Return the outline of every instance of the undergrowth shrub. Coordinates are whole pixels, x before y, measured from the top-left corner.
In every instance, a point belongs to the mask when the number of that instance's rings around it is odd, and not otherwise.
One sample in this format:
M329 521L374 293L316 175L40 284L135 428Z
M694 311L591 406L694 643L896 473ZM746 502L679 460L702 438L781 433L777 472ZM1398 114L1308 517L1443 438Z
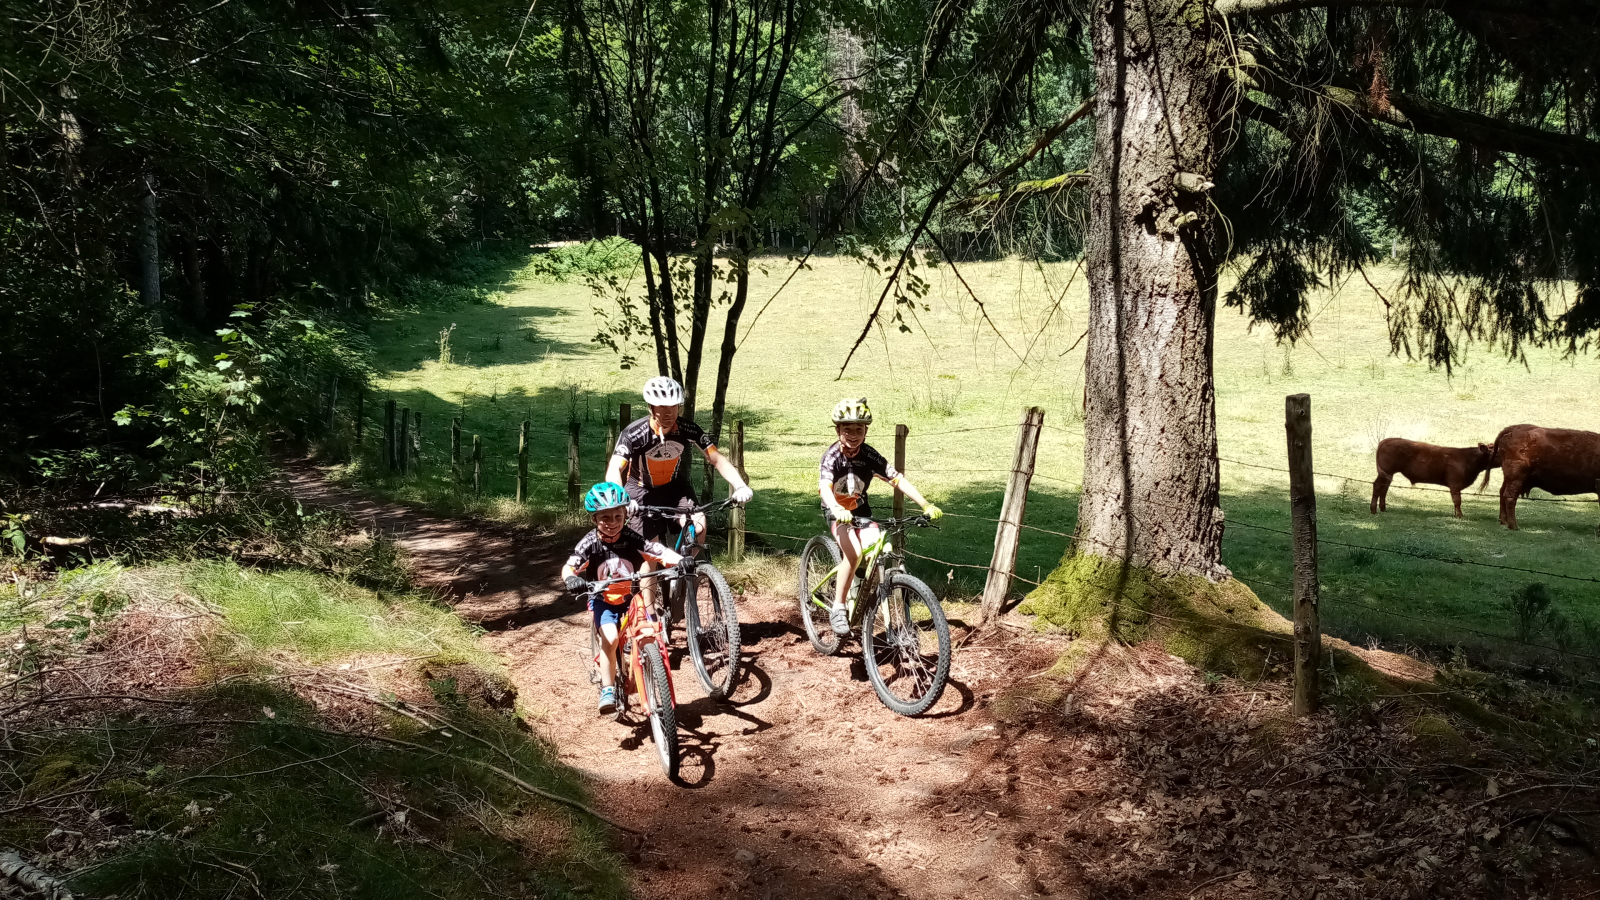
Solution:
M609 237L603 239L584 242L576 245L555 247L533 258L523 270L523 277L549 282L564 282L602 276L632 267L640 260L640 251L637 245L623 237Z

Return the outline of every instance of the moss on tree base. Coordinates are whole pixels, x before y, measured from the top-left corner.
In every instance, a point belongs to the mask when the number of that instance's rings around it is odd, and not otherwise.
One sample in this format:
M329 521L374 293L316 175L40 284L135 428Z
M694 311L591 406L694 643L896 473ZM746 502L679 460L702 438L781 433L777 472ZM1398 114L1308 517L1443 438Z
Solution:
M1069 556L1024 601L1018 610L1079 637L1135 644L1154 639L1174 655L1203 670L1247 678L1259 678L1270 665L1293 659L1292 624L1261 602L1250 588L1235 579L1214 583L1197 576L1167 575L1090 555Z

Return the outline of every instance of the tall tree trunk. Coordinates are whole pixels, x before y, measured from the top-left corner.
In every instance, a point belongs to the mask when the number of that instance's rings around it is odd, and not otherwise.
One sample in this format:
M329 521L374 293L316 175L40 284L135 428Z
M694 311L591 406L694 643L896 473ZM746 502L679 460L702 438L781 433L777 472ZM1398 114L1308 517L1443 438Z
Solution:
M190 315L195 325L203 329L209 319L209 314L204 276L202 269L202 259L199 244L196 239L190 237L183 240L183 260L185 275L189 290Z
M161 294L159 252L159 227L153 176L142 176L140 182L138 245L139 291L142 303L159 319L161 306Z
M1220 562L1222 521L1211 364L1216 277L1210 207L1205 194L1215 162L1216 60L1220 26L1207 0L1097 0L1092 26L1096 73L1096 126L1089 251L1091 306L1087 355L1084 488L1077 534L1079 550L1168 574L1195 574L1218 580L1228 574Z
M642 246L641 250L643 271L647 289L647 298L651 331L657 362L657 375L670 375L665 338L662 327L661 300L653 270L653 259L648 246Z
M702 361L706 333L708 328L715 259L715 246L714 237L707 226L702 232L700 239L701 248L694 259L694 281L690 338L684 373L685 400L682 414L686 418L693 419L698 391L698 379Z
M742 230L736 238L736 255L734 260L736 284L734 295L726 316L719 357L713 404L711 434L714 442L720 440L720 431L725 418L727 395L736 349L737 328L748 297L749 277L749 259L752 241Z

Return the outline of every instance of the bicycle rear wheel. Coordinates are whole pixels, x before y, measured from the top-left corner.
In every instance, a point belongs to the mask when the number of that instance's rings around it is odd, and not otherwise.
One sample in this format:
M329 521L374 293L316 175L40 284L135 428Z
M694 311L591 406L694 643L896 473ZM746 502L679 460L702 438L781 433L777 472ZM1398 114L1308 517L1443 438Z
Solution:
M651 642L643 648L644 664L644 683L642 688L653 739L663 771L670 780L677 777L679 764L678 737L674 703L663 649L659 643Z
M696 672L711 697L719 699L729 696L737 682L740 659L740 629L734 595L724 576L711 564L701 563L692 584L694 602L686 604L687 620L687 640Z
M929 588L917 578L903 573L892 576L865 618L862 627L863 654L868 677L881 701L894 712L909 716L923 713L939 699L947 680L952 653L948 625L941 606Z
M836 653L842 638L833 632L829 619L829 609L835 594L837 577L832 570L841 562L840 551L835 541L830 537L819 535L810 539L805 546L800 559L798 597L801 616L805 629L816 652L823 655Z

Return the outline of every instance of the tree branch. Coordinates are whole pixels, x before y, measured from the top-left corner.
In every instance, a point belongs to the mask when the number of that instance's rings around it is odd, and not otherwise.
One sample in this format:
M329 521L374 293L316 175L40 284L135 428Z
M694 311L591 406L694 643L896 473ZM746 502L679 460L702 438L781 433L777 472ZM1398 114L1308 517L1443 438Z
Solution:
M1073 124L1089 114L1093 108L1093 98L1084 101L1076 110L1066 116L1062 121L1043 132L1023 155L1001 170L980 182L973 190L978 190L1005 180L1018 171L1052 143Z
M1241 15L1265 16L1310 9L1337 7L1401 8L1435 10L1450 13L1481 12L1525 16L1544 19L1572 19L1592 17L1593 6L1581 0L1217 0L1215 10L1224 16Z
M1269 69L1258 65L1242 69L1224 70L1224 74L1235 79L1242 86L1296 103L1321 98L1364 118L1411 132L1449 138L1469 145L1561 165L1600 170L1600 143L1580 136L1557 133L1464 110L1402 92L1387 93L1387 104L1380 104L1364 92L1336 85L1304 86L1293 85L1273 74ZM1268 110L1278 121L1257 117L1257 109L1241 108L1248 115L1282 130L1282 116Z
M1087 184L1090 175L1085 171L1077 171L1043 179L1020 182L1008 191L998 191L973 195L952 204L950 211L960 213L969 212L988 205L1018 203L1041 196L1056 194L1074 187Z

